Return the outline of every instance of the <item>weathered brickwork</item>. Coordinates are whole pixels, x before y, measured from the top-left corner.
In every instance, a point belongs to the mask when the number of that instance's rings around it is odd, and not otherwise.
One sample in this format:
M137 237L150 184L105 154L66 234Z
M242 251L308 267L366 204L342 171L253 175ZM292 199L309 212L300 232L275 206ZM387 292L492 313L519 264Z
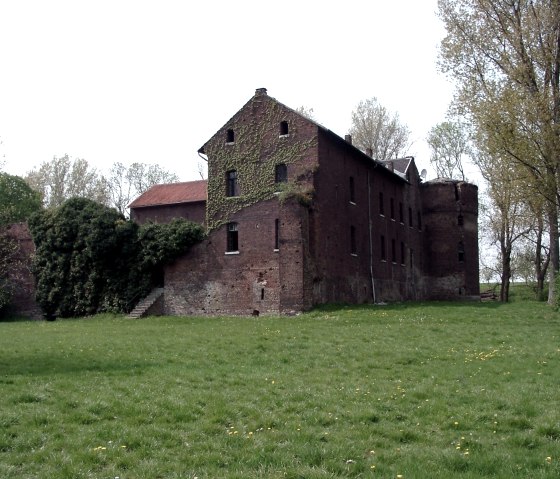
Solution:
M209 176L206 215L207 238L165 270L165 313L170 314L243 314L292 313L309 309L315 305L334 302L358 303L426 299L464 299L478 296L477 187L468 183L446 180L423 182L411 157L380 163L351 145L351 138L344 139L278 102L261 89L243 106L198 152L207 155Z
M479 298L479 263L478 240L478 199L476 186L465 182L439 179L422 184L423 215L425 226L425 253L426 257L425 280L429 286L426 293L427 299Z
M41 312L39 307L35 300L35 282L31 270L32 258L35 252L35 247L30 233L26 223L17 223L8 226L2 230L2 234L5 234L17 243L18 247L17 253L14 259L15 268L10 272L9 281L13 288L11 301L7 311L12 314L26 316L34 318L41 318Z
M138 208L131 208L131 219L141 224L151 221L157 223L166 223L175 218L183 218L200 224L204 224L205 218L206 206L205 202L194 202L190 203L167 205L160 205Z

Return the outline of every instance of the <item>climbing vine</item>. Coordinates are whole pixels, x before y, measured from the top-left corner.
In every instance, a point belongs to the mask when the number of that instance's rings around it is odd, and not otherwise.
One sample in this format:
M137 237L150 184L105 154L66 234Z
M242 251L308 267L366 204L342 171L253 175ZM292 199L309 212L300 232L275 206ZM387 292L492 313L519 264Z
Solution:
M304 126L306 121L297 114L269 97L255 97L221 130L204 146L209 159L209 169L207 215L207 227L210 232L228 221L233 214L248 206L274 197L277 192L281 201L291 196L295 197L303 204L310 204L313 193L311 182L311 174L317 166L310 161L305 162L306 157L312 159L311 152L317 145L316 135L305 135ZM226 196L225 178L226 171L236 170L241 195L232 197ZM298 165L290 174L290 181L279 184L275 183L275 168L279 164ZM289 134L280 136L280 122L289 121ZM228 128L233 128L235 134L233 142L226 143L226 132Z

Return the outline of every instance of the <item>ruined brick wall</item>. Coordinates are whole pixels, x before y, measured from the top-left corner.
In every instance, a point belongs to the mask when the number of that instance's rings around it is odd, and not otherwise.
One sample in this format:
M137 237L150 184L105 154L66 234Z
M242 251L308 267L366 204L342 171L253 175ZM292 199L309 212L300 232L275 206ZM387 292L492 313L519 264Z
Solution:
M143 224L149 221L157 223L166 223L175 218L181 218L204 225L205 217L205 202L193 202L188 203L164 205L136 208L131 208L130 213L131 219L139 224Z
M305 301L304 269L306 262L306 245L302 238L302 228L305 228L306 208L296 204L280 204L277 197L253 206L248 207L229 218L238 224L238 252L227 252L227 227L223 226L213 231L205 241L194 246L188 254L180 258L165 269L165 313L177 315L206 314L216 315L225 314L247 314L287 313L308 309L310 305ZM275 232L277 218L279 222L279 243L277 248Z
M40 318L42 314L39 306L35 300L35 281L31 271L32 258L35 251L35 247L30 233L26 223L17 223L6 227L3 231L8 237L13 239L18 245L19 249L15 259L17 266L10 275L10 281L14 286L13 294L11 303L8 309L8 313L36 318Z
M316 199L313 206L312 249L315 260L314 303L347 302L355 303L411 299L419 299L422 295L421 275L422 261L421 249L422 231L418 227L417 214L421 207L418 187L419 179L415 166L411 167L410 182L405 181L354 148L335 138L329 132L321 132L319 138L319 152L320 164L315 177ZM380 194L383 194L383 211L380 206ZM412 213L413 222L409 224L409 209Z
M456 299L479 298L478 212L478 189L476 185L456 180L438 179L422 184L423 213L425 226L425 276L426 294L429 299Z

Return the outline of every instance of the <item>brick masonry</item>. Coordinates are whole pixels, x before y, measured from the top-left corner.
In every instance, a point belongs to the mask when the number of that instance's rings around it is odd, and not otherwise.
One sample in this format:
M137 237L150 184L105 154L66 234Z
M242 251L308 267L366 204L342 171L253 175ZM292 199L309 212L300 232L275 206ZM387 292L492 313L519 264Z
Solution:
M207 214L208 238L165 270L165 313L170 314L239 314L296 313L320 304L338 302L355 303L431 299L463 299L479 297L477 220L478 214L477 187L464 182L449 180L422 181L412 157L384 163L376 161L330 131L278 102L259 88L253 98L234 115L200 150L208 156L209 168ZM265 198L251 197L252 191L247 185L268 185L274 182L270 165L286 160L289 185L299 192L290 196L270 195ZM232 168L238 170L240 197L226 198L226 175ZM239 248L234 252L227 252L227 223L237 223ZM259 129L257 140L241 141L253 129ZM279 226L278 246L275 237L277 219ZM281 154L286 151L291 155L288 162ZM280 134L286 127L290 132L286 135Z

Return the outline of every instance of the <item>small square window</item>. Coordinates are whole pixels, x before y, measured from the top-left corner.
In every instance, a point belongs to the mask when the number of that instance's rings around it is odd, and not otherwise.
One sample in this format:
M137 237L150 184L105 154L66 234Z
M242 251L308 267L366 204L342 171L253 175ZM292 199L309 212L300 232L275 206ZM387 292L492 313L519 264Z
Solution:
M228 129L226 133L226 143L234 143L235 141L235 137L234 130L232 129Z

